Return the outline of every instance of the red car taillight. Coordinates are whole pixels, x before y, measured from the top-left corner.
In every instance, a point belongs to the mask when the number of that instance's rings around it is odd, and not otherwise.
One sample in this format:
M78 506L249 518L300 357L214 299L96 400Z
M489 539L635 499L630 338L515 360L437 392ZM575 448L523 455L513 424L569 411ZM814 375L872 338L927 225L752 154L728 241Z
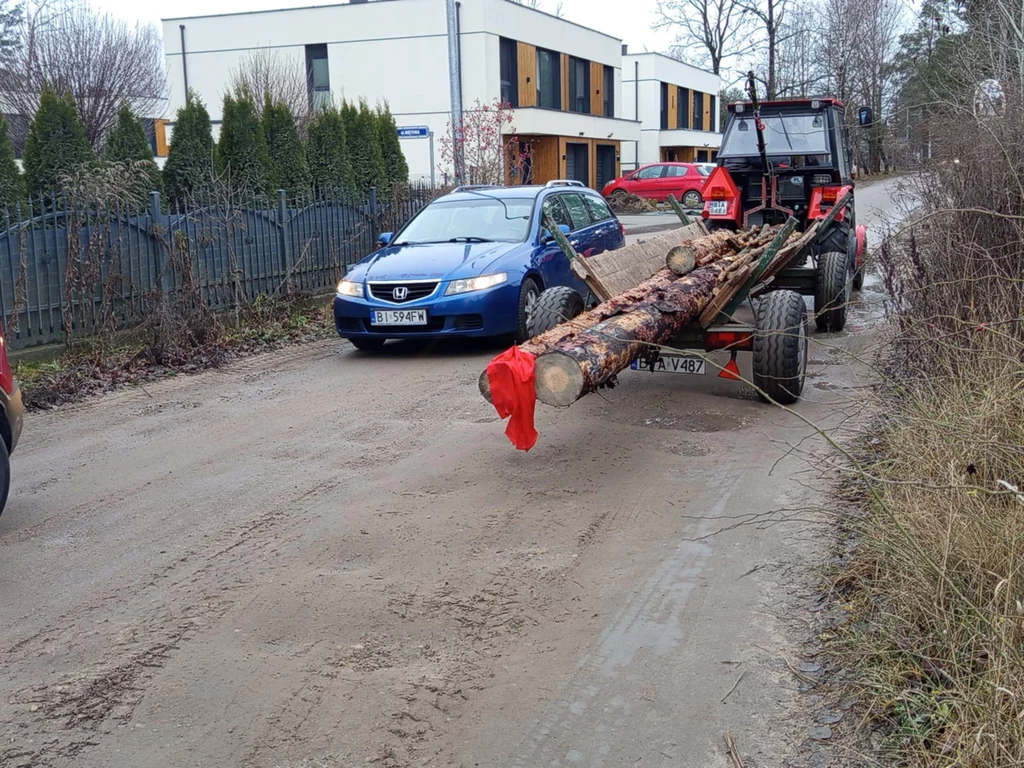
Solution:
M13 373L8 360L6 344L2 326L0 326L0 386L6 393L10 394L13 390Z

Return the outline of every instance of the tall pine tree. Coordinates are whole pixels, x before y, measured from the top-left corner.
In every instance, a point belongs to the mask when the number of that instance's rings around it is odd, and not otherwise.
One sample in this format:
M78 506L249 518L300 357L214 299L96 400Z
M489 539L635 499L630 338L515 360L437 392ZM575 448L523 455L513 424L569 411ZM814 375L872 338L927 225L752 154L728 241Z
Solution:
M397 126L386 99L382 105L378 105L376 115L376 124L379 142L386 169L389 188L408 183L409 169L397 133Z
M68 94L61 96L48 83L43 89L40 98L40 106L29 127L23 158L27 189L32 195L47 195L59 191L63 177L95 159L87 139L72 96Z
M387 170L381 149L375 115L370 109L365 100L361 100L358 109L354 106L346 105L347 112L346 126L348 134L348 144L354 172L356 189L360 196L366 197L371 187L376 187L379 195L386 196L388 180Z
M120 109L117 122L107 138L103 155L104 159L111 162L136 164L143 169L148 180L148 192L162 190L162 179L160 171L153 158L153 153L141 122L134 114L128 105L124 104Z
M199 97L190 91L184 106L177 112L163 175L167 194L170 199L180 204L193 199L202 201L213 190L216 149L213 140L209 113Z
M15 153L9 134L8 124L1 114L0 117L0 206L12 206L22 199L24 188L21 173L15 161Z
M310 173L307 161L307 152L299 136L296 123L290 108L284 102L272 100L268 93L265 99L262 121L267 145L271 169L271 188L276 189L284 189L291 195L306 192L310 186Z
M268 192L270 188L270 160L265 136L254 100L248 92L242 91L233 95L229 94L224 97L223 115L217 154L220 170L234 192L260 194Z
M351 194L355 192L355 180L347 140L347 126L341 112L331 105L313 117L308 129L307 156L313 184L318 190L335 192L341 189Z

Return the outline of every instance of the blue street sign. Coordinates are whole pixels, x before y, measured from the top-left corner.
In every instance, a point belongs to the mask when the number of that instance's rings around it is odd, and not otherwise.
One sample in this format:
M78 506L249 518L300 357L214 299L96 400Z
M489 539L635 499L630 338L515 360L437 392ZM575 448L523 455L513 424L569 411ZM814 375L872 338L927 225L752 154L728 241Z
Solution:
M397 128L398 138L428 138L430 131L429 127L425 126L406 126Z

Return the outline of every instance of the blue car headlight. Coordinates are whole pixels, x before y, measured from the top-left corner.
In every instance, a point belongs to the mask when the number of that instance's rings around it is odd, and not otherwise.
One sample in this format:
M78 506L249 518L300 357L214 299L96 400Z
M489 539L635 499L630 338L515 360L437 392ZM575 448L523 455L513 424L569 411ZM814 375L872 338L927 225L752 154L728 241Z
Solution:
M496 273L496 274L464 279L455 280L450 283L445 291L445 295L455 295L483 290L497 286L507 282L508 277L506 273Z
M342 280L338 285L336 290L339 296L348 296L360 298L364 297L364 288L363 284L347 280Z

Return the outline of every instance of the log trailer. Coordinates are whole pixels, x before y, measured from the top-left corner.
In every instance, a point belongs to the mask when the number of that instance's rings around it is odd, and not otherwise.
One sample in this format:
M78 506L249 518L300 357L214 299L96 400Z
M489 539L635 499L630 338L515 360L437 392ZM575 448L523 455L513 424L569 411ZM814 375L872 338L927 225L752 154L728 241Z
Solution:
M832 98L759 103L751 73L748 78L749 101L731 105L717 165L704 185L705 206L699 221L691 223L678 205L674 206L684 225L681 229L614 251L583 259L554 225L546 225L592 293L585 298L571 288L556 287L543 291L530 311L530 340L493 359L479 379L479 389L504 417L528 421L531 440L512 440L524 451L532 447L533 400L564 407L599 388L615 386L617 373L625 369L707 374L708 358L679 351L730 352L730 360L718 376L739 381L738 352L753 352L753 383L761 400L787 405L800 399L806 377L808 309L803 296L814 296L814 321L819 331L842 331L852 293L862 287L867 228L856 226L853 171L842 104ZM523 382L529 382L530 394L523 396Z

